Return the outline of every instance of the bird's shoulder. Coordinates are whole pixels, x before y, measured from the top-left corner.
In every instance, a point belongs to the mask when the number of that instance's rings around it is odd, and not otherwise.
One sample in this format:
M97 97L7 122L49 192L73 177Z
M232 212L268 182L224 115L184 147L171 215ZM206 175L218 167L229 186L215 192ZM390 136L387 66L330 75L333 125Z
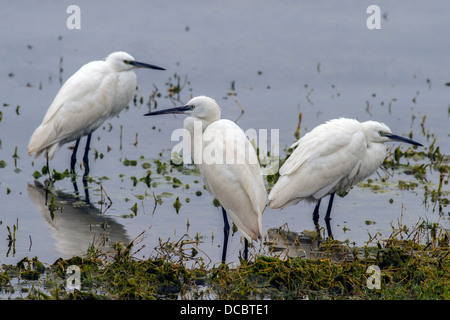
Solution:
M230 120L226 119L220 119L216 121L215 121L208 125L208 126L205 130L218 130L220 131L233 130L241 131L242 133L242 129L234 122Z
M224 119L219 120L215 121L207 126L203 133L203 142L209 145L214 144L216 148L222 149L222 148L226 149L231 147L230 144L234 144L237 142L249 143L248 139L243 131L237 124L230 120Z

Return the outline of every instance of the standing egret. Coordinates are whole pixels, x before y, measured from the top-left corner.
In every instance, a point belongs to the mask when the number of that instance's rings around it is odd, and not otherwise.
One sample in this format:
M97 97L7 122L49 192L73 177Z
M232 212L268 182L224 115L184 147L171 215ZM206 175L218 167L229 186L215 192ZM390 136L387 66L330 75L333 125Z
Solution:
M313 215L314 223L318 226L320 200L324 197L330 195L328 207L325 219L329 236L332 237L331 228L329 223L331 210L335 193L343 192L372 174L382 163L386 155L386 148L384 143L390 141L398 141L408 143L422 147L420 143L392 134L390 129L384 124L373 121L359 122L353 119L339 118L327 122L315 128L292 145L296 148L280 169L280 176L269 195L268 206L273 209L280 209L290 205L294 205L303 200L316 203Z
M184 121L185 139L190 145L191 155L200 172L209 192L221 203L224 222L224 244L221 261L225 263L229 229L227 213L244 236L244 260L247 260L248 252L248 241L262 239L262 213L266 204L267 195L256 152L240 127L230 120L220 119L221 113L220 108L213 98L198 96L190 100L185 106L147 113L145 116L150 116L164 114L185 114L189 116ZM214 159L208 157L208 151L211 156L214 152Z
M165 69L152 65L136 61L131 55L125 52L113 52L103 61L92 61L83 66L64 83L49 108L41 124L34 132L30 139L28 150L30 155L35 154L35 159L46 150L47 161L52 159L57 148L66 143L76 140L71 159L71 173L75 173L76 154L81 138L87 135L87 139L83 162L85 166L85 177L89 173L88 154L92 133L107 119L117 115L130 103L136 88L136 75L132 70L136 68L147 68L161 70Z

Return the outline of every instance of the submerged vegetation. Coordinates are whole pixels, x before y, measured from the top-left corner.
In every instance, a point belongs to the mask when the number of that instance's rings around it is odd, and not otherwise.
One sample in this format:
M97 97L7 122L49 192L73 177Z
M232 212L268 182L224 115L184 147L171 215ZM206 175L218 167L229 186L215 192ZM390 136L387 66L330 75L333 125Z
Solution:
M3 296L30 299L317 299L450 299L450 259L449 232L436 224L429 224L422 221L411 227L399 224L388 239L375 241L359 248L346 245L333 240L317 241L311 237L310 247L315 243L315 258L286 257L276 252L254 256L247 262L242 261L235 269L223 263L211 266L200 259L195 258L196 242L186 238L173 242L160 243L155 255L145 260L133 257L140 249L136 249L143 234L126 245L117 243L113 250L106 252L92 246L84 257L76 256L69 259L59 259L51 265L45 265L36 258L24 258L14 266L3 265L0 271L0 291ZM78 266L80 270L80 288L70 288L70 276L67 272L69 266ZM379 277L374 279L374 273L370 270L375 266L380 271ZM281 232L282 241L291 241L285 233ZM299 241L298 235L293 242ZM344 255L335 254L345 251ZM193 262L189 267L187 261ZM374 280L378 286L373 286Z
M270 230L264 241L263 250L251 256L248 262L242 261L236 266L207 261L199 255L201 238L192 239L186 234L177 241L161 241L148 259L137 258L145 231L129 243L116 243L108 250L101 246L102 238L91 245L85 255L64 259L60 258L50 265L41 262L38 257L31 258L25 257L15 265L2 265L0 269L0 297L16 299L253 299L450 299L450 232L437 223L421 220L412 226L407 226L398 221L396 226L392 225L391 235L383 240L378 234L370 238L364 246L357 247L348 241L326 240L314 232L298 234L286 230L282 227ZM379 193L384 188L397 188L401 190L424 190L424 204L442 215L448 206L448 158L440 153L434 142L422 152L411 148L403 151L399 148L391 149L382 167L382 172L377 179L369 179L359 186ZM174 190L181 188L201 197L204 188L196 168L164 161L167 155L162 151L157 159L150 159L143 157L122 160L123 166L141 168L140 175L132 176L120 175L122 181L129 181L134 187L141 183L151 190L156 190L158 186L170 187ZM166 199L173 199L173 208L178 212L188 201L180 198L177 193L169 194L165 191L158 195L146 190L146 194L136 195L137 200L153 196L156 205ZM50 213L62 211L67 202L60 202L55 194L46 202ZM70 286L69 266L78 266L80 271L80 287L74 288ZM111 200L101 187L102 178L89 180L100 188L102 205ZM9 250L14 247L16 226L8 227ZM388 184L389 178L394 174L394 170L410 177ZM53 172L52 179L71 179L70 174ZM430 172L439 172L439 181L433 184L428 177ZM35 172L35 178L44 177L48 172L44 169L40 172ZM134 203L130 210L136 215L139 207ZM275 176L267 176L267 184L269 188ZM378 279L374 277L373 266L379 270ZM186 177L190 177L189 181L194 187L182 181ZM375 278L377 286L373 286Z
M85 255L64 259L60 258L50 265L40 262L38 257L24 258L15 265L2 265L0 272L0 296L7 298L42 299L266 299L450 299L450 232L438 223L421 220L412 226L406 226L400 220L392 229L389 237L382 239L379 234L370 237L365 246L358 247L348 241L326 240L314 231L297 234L282 227L270 230L264 241L263 250L251 256L248 262L242 261L237 266L204 260L199 254L201 238L192 239L186 234L177 241L161 241L148 259L137 258L145 231L129 243L115 243L111 251L100 247L101 240L91 246ZM390 150L378 178L365 180L359 187L369 188L374 192L381 192L385 188L397 188L401 190L424 190L424 204L443 216L448 205L448 158L440 152L433 142L423 151L412 148L402 151L400 147ZM154 190L159 186L169 186L174 190L181 188L201 197L203 188L197 168L165 161L168 156L162 151L157 159L150 159L143 157L122 160L123 165L142 169L141 176L120 176L123 181L130 181L134 187L139 184ZM177 212L190 201L180 199L179 194L164 192L158 195L148 192L136 198L155 197L155 205L169 198L174 199L173 206ZM80 288L70 288L68 266L78 266L80 271ZM61 209L62 205L52 196L47 204L51 213ZM408 177L389 184L389 179L396 171ZM10 229L9 240L12 247L14 243L16 225ZM432 182L429 177L432 172L439 172L439 182ZM54 179L71 179L67 172L59 175L55 172ZM266 182L269 187L274 182L275 176L267 176ZM101 185L102 179L91 179L90 183ZM136 202L130 210L136 215L138 208ZM188 176L193 187L181 180ZM47 173L44 168L39 176L36 172L37 179ZM110 197L101 197L102 204ZM374 270L379 270L378 277Z
M421 220L411 227L399 223L392 227L391 235L383 240L379 235L370 235L366 245L357 247L348 241L324 240L317 233L296 234L279 227L266 237L261 251L252 256L248 262L242 261L236 266L207 261L199 254L201 238L197 234L192 240L187 233L177 241L161 240L148 259L137 258L144 233L128 243L116 242L110 250L100 245L105 238L93 243L85 254L67 259L60 258L52 264L42 263L38 257L25 257L14 265L1 265L0 270L0 298L47 299L450 299L450 260L449 231L438 223ZM447 218L449 202L449 159L436 144L436 137L425 129L425 116L420 126L429 146L422 148L410 147L405 150L400 147L392 147L376 177L361 182L358 187L381 193L387 190L415 191L421 197L425 208ZM171 202L169 208L179 214L195 198L208 194L196 167L183 165L181 155L173 155L166 149L156 157L132 155L119 160L128 173L117 173L120 184L131 187L132 192L123 196L130 211L118 213L124 218L132 218L140 214L139 202L148 199L154 201L153 213L165 201ZM95 215L104 215L115 199L103 187L103 182L113 178L90 176L86 182L84 199L76 188L71 200L52 186L60 181L73 181L73 177L68 170L58 172L45 166L31 174L40 190L47 190L45 205L51 220L69 207L87 208L88 192L94 193L94 204L101 207ZM151 112L157 109L163 100L175 105L181 103L181 93L193 93L187 78L174 73L161 90L154 85L146 105ZM15 224L6 226L8 254L14 254L19 224L18 218ZM80 288L70 287L69 266L78 266L80 271ZM234 80L224 98L231 97L243 114L245 109L237 102L236 84ZM371 265L380 269L379 288L371 288L372 275ZM267 189L271 188L278 178L278 174L265 176ZM133 100L134 106L144 105L144 98L140 89ZM302 115L299 111L297 127L293 135L296 139L300 138ZM280 167L293 150L286 148L279 160ZM312 105L311 97L314 89L306 86L306 101ZM13 156L15 171L19 157L16 146ZM105 154L95 150L95 160L104 158ZM341 96L332 85L333 98ZM7 167L7 162L0 159L0 169ZM215 206L220 206L217 200L207 199ZM176 164L170 160L171 156L177 156ZM105 125L104 130L111 130L111 124ZM263 156L274 159L269 152ZM108 230L107 221L101 226ZM139 145L137 134L134 146ZM393 99L388 105L391 110ZM122 145L122 127L120 141Z

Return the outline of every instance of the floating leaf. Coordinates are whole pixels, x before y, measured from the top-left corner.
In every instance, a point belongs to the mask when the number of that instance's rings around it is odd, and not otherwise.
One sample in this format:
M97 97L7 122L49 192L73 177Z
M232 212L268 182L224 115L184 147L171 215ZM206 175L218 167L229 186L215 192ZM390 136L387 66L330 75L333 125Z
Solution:
M180 203L179 197L177 197L173 205L178 215L181 205L181 201Z
M134 214L136 217L137 213L137 203L135 203L130 209Z
M125 160L123 162L124 165L127 166L135 166L137 165L137 161L135 160L128 160L126 157Z

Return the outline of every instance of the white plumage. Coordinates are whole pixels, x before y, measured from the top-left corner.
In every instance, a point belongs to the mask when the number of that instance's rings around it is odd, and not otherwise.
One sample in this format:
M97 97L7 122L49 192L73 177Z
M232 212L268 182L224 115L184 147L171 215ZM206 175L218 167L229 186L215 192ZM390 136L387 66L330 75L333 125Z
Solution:
M222 139L203 140L203 150L213 150L224 156L219 164L213 163L209 164L203 163L197 165L209 192L218 199L224 208L238 228L248 240L257 240L262 238L262 227L261 216L266 204L267 195L263 180L261 171L255 150L241 129L233 122L229 120L223 119L211 123L204 131L203 136L218 137L225 137ZM236 163L227 163L227 152L233 152L233 158ZM247 161L238 163L240 156L245 157L245 152L251 157ZM237 141L243 141L243 144Z
M393 135L388 127L381 123L373 121L359 122L353 119L339 118L327 122L317 127L293 144L292 148L297 147L279 170L280 176L270 193L268 199L268 206L273 209L280 209L286 206L296 204L302 200L317 203L316 212L320 203L320 199L328 195L334 196L336 192L340 193L368 177L381 165L386 155L386 148L384 143L391 140L401 141L417 145L421 144L399 136ZM331 212L332 197L329 206ZM329 211L326 215L329 219Z
M184 127L189 136L184 138L190 141L191 155L199 169L207 188L212 195L219 200L222 206L245 237L245 259L247 250L247 241L262 239L262 213L266 205L267 195L263 180L262 173L255 150L241 129L232 121L220 118L220 108L213 99L203 96L192 98L185 106L153 112L145 115L153 115L173 113L183 113L190 116L184 120ZM222 259L225 260L226 250L226 239ZM227 225L226 217L224 213L225 225ZM227 230L224 238L227 239Z
M77 140L86 135L90 135L94 131L107 119L117 115L130 103L136 88L136 75L132 69L140 67L165 70L159 67L138 62L130 55L124 52L113 52L103 61L93 61L84 65L64 83L49 108L41 124L34 132L30 139L28 150L30 155L34 154L37 158L44 150L48 159L52 159L57 148L66 143Z

